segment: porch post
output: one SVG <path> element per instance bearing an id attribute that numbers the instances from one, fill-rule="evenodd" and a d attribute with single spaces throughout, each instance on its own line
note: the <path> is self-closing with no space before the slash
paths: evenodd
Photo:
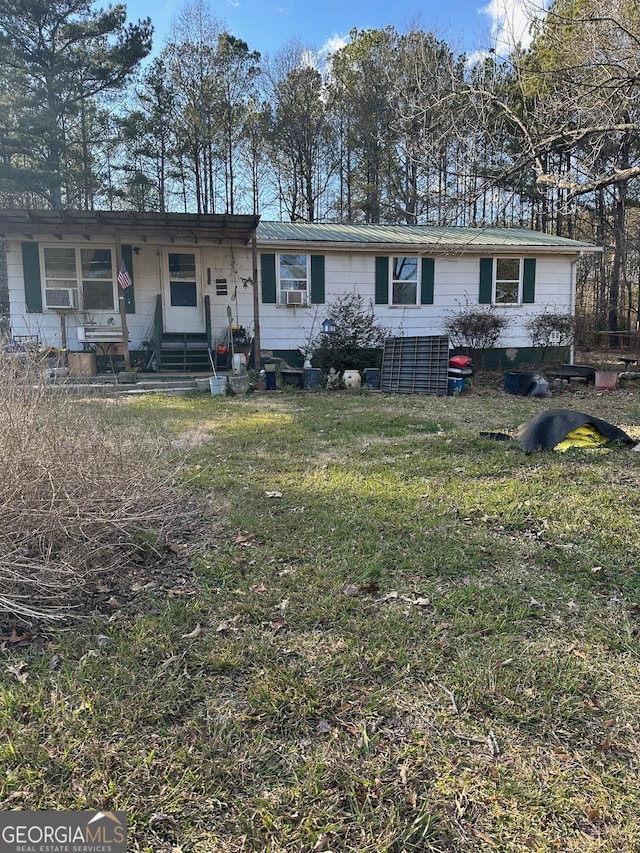
<path id="1" fill-rule="evenodd" d="M 122 332 L 122 344 L 123 350 L 125 371 L 130 372 L 131 368 L 128 340 L 128 330 L 124 292 L 118 281 L 117 289 Z M 123 262 L 121 239 L 119 234 L 116 238 L 116 255 L 117 271 L 119 271 Z M 130 276 L 133 271 L 129 271 Z"/>

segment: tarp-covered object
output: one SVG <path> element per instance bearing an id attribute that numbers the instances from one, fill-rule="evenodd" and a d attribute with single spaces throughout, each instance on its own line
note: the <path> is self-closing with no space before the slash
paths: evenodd
<path id="1" fill-rule="evenodd" d="M 599 432 L 610 442 L 632 445 L 637 443 L 621 429 L 599 418 L 575 411 L 563 409 L 550 409 L 535 416 L 524 424 L 519 430 L 516 440 L 526 452 L 533 452 L 539 450 L 551 450 L 566 438 L 568 434 L 586 424 L 593 426 Z"/>

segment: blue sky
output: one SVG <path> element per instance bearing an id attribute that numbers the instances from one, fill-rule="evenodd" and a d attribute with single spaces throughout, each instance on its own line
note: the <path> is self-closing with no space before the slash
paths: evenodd
<path id="1" fill-rule="evenodd" d="M 208 4 L 214 17 L 223 22 L 231 33 L 247 42 L 250 48 L 272 56 L 294 39 L 317 52 L 338 47 L 346 42 L 351 29 L 381 28 L 390 24 L 402 31 L 415 24 L 445 40 L 456 50 L 470 54 L 493 47 L 503 54 L 506 41 L 513 41 L 513 33 L 520 39 L 526 29 L 527 9 L 532 8 L 531 0 L 452 0 L 428 3 L 417 0 L 209 0 Z M 156 30 L 154 45 L 156 50 L 160 48 L 181 5 L 177 0 L 162 0 L 152 5 L 146 0 L 125 0 L 130 20 L 150 15 Z M 545 0 L 532 0 L 540 5 Z"/>

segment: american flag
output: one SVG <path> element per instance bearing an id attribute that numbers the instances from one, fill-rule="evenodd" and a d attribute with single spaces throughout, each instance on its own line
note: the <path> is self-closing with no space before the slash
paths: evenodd
<path id="1" fill-rule="evenodd" d="M 132 285 L 132 281 L 129 273 L 123 260 L 117 275 L 117 280 L 120 288 L 124 290 Z"/>

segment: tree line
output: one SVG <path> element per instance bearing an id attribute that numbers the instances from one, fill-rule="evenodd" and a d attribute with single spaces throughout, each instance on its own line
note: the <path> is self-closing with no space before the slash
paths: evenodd
<path id="1" fill-rule="evenodd" d="M 291 42 L 272 57 L 263 57 L 213 16 L 203 0 L 189 0 L 177 16 L 164 46 L 152 56 L 152 20 L 127 23 L 123 4 L 97 11 L 89 0 L 0 0 L 0 202 L 1 206 L 249 213 L 290 221 L 532 227 L 548 233 L 594 241 L 606 248 L 601 257 L 581 265 L 578 280 L 579 317 L 584 329 L 635 330 L 640 309 L 638 178 L 640 174 L 640 8 L 635 0 L 555 0 L 545 16 L 534 20 L 531 47 L 515 46 L 507 57 L 490 50 L 469 58 L 432 33 L 415 26 L 400 33 L 395 27 L 351 31 L 349 42 L 320 63 L 315 52 Z"/>

